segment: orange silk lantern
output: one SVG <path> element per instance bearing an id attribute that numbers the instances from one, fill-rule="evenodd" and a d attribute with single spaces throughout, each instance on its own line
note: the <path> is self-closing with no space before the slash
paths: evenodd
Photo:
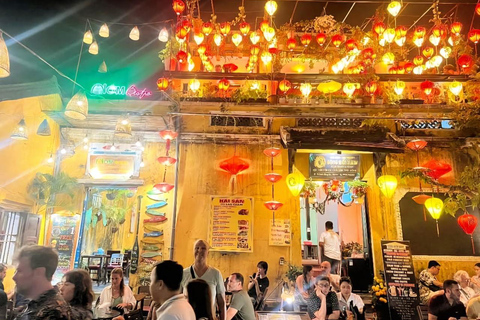
<path id="1" fill-rule="evenodd" d="M 168 88 L 169 84 L 169 82 L 167 78 L 162 78 L 164 77 L 157 79 L 157 86 L 159 90 L 164 91 Z"/>
<path id="2" fill-rule="evenodd" d="M 263 153 L 268 157 L 272 157 L 271 158 L 275 157 L 281 153 L 281 148 L 271 147 L 269 148 L 264 149 Z"/>
<path id="3" fill-rule="evenodd" d="M 269 21 L 267 20 L 263 20 L 260 24 L 260 29 L 262 32 L 266 32 L 264 31 L 267 30 L 270 26 Z"/>
<path id="4" fill-rule="evenodd" d="M 172 5 L 173 9 L 177 15 L 180 15 L 185 9 L 185 3 L 181 0 L 174 0 Z"/>
<path id="5" fill-rule="evenodd" d="M 159 192 L 162 193 L 166 193 L 170 191 L 175 187 L 173 186 L 175 185 L 164 182 L 162 183 L 155 184 L 153 188 Z"/>
<path id="6" fill-rule="evenodd" d="M 268 201 L 264 203 L 265 207 L 269 210 L 274 211 L 280 209 L 283 205 L 283 203 L 276 201 L 271 200 L 273 201 Z"/>
<path id="7" fill-rule="evenodd" d="M 176 37 L 182 40 L 186 37 L 188 33 L 186 29 L 184 27 L 180 26 L 179 25 L 176 29 Z"/>
<path id="8" fill-rule="evenodd" d="M 469 31 L 468 36 L 469 40 L 475 44 L 477 44 L 480 40 L 480 30 L 478 29 L 473 29 Z"/>
<path id="9" fill-rule="evenodd" d="M 417 38 L 424 38 L 426 33 L 426 29 L 423 27 L 417 27 L 414 31 L 414 37 Z"/>
<path id="10" fill-rule="evenodd" d="M 367 82 L 366 86 L 365 84 L 365 89 L 366 93 L 372 96 L 374 95 L 377 89 L 377 83 L 373 81 L 369 81 L 371 82 Z"/>
<path id="11" fill-rule="evenodd" d="M 158 158 L 157 157 L 157 161 L 161 164 L 166 166 L 170 166 L 176 163 L 177 159 L 169 156 L 162 156 Z"/>
<path id="12" fill-rule="evenodd" d="M 433 48 L 434 47 L 426 47 L 422 50 L 422 54 L 428 59 L 432 57 L 435 52 Z"/>
<path id="13" fill-rule="evenodd" d="M 213 24 L 210 22 L 206 22 L 204 23 L 203 23 L 202 27 L 202 31 L 207 37 L 213 30 Z"/>
<path id="14" fill-rule="evenodd" d="M 465 233 L 471 237 L 472 250 L 474 255 L 475 255 L 475 251 L 473 237 L 473 233 L 478 223 L 477 218 L 470 214 L 466 213 L 458 217 L 457 221 L 459 225 Z"/>
<path id="15" fill-rule="evenodd" d="M 286 43 L 287 47 L 288 50 L 293 51 L 295 49 L 296 45 L 296 40 L 293 38 L 289 38 Z"/>
<path id="16" fill-rule="evenodd" d="M 460 22 L 453 22 L 450 28 L 451 33 L 452 33 L 458 36 L 462 30 L 463 26 L 464 25 Z"/>
<path id="17" fill-rule="evenodd" d="M 219 90 L 223 91 L 227 91 L 230 85 L 229 79 L 228 81 L 226 78 L 224 78 L 219 81 L 218 86 Z"/>
<path id="18" fill-rule="evenodd" d="M 248 162 L 247 162 L 236 155 L 232 157 L 221 162 L 220 161 L 219 167 L 232 175 L 231 176 L 229 183 L 232 189 L 232 191 L 235 191 L 236 187 L 236 181 L 237 175 L 246 170 L 250 167 L 249 166 Z"/>
<path id="19" fill-rule="evenodd" d="M 309 34 L 304 34 L 301 38 L 300 40 L 303 46 L 304 45 L 306 48 L 309 45 L 312 39 L 312 36 Z"/>
<path id="20" fill-rule="evenodd" d="M 159 134 L 161 138 L 168 141 L 168 140 L 172 140 L 176 138 L 178 135 L 178 133 L 174 131 L 167 129 L 160 131 Z"/>
<path id="21" fill-rule="evenodd" d="M 408 30 L 406 26 L 398 26 L 395 30 L 396 37 L 399 38 L 405 37 L 407 33 L 407 29 Z"/>
<path id="22" fill-rule="evenodd" d="M 220 25 L 220 31 L 225 37 L 230 32 L 231 28 L 230 23 L 228 22 L 222 22 Z"/>
<path id="23" fill-rule="evenodd" d="M 321 46 L 323 46 L 326 40 L 326 34 L 322 32 L 316 35 L 316 39 L 317 43 Z"/>
<path id="24" fill-rule="evenodd" d="M 414 151 L 418 151 L 426 147 L 427 143 L 427 141 L 419 139 L 414 139 L 416 140 L 412 140 L 405 145 L 411 150 Z"/>
<path id="25" fill-rule="evenodd" d="M 420 87 L 421 89 L 427 96 L 431 94 L 434 87 L 434 83 L 430 81 L 425 81 L 421 83 Z"/>
<path id="26" fill-rule="evenodd" d="M 284 93 L 285 93 L 291 88 L 291 84 L 290 81 L 286 80 L 282 80 L 279 84 L 279 89 Z"/>
<path id="27" fill-rule="evenodd" d="M 480 15 L 480 4 L 477 4 L 475 8 L 475 11 L 477 15 Z"/>
<path id="28" fill-rule="evenodd" d="M 346 41 L 345 46 L 348 51 L 355 50 L 353 49 L 358 49 L 358 46 L 355 40 L 354 39 L 350 39 Z"/>
<path id="29" fill-rule="evenodd" d="M 377 22 L 373 25 L 373 29 L 375 33 L 379 36 L 379 35 L 383 34 L 383 33 L 386 29 L 386 25 L 382 22 Z"/>
<path id="30" fill-rule="evenodd" d="M 332 36 L 332 43 L 335 47 L 339 47 L 342 44 L 343 40 L 343 36 L 339 34 L 335 34 L 337 35 Z"/>
<path id="31" fill-rule="evenodd" d="M 275 173 L 268 173 L 264 175 L 264 178 L 268 181 L 272 183 L 275 183 L 281 180 L 282 179 L 282 175 Z"/>
<path id="32" fill-rule="evenodd" d="M 419 66 L 423 64 L 424 60 L 425 59 L 421 56 L 419 55 L 415 57 L 413 61 L 413 63 L 417 66 Z"/>
<path id="33" fill-rule="evenodd" d="M 244 21 L 240 23 L 239 28 L 241 33 L 245 36 L 249 33 L 251 26 L 250 28 L 250 24 Z"/>

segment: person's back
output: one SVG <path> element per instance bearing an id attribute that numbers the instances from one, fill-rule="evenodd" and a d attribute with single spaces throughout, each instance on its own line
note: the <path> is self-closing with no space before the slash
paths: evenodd
<path id="1" fill-rule="evenodd" d="M 187 284 L 187 295 L 189 304 L 191 305 L 195 313 L 196 319 L 198 320 L 200 319 L 213 320 L 212 304 L 212 300 L 210 288 L 207 282 L 201 279 L 195 279 Z"/>

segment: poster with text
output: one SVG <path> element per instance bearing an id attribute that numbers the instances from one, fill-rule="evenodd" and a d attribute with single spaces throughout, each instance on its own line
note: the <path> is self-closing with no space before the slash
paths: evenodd
<path id="1" fill-rule="evenodd" d="M 385 274 L 385 282 L 391 319 L 415 320 L 419 319 L 417 308 L 419 304 L 419 293 L 416 281 L 411 254 L 409 241 L 381 240 L 382 252 Z"/>
<path id="2" fill-rule="evenodd" d="M 211 251 L 232 252 L 253 252 L 253 198 L 246 197 L 216 196 L 211 196 L 211 205 L 209 242 L 211 246 Z"/>
<path id="3" fill-rule="evenodd" d="M 291 224 L 290 219 L 274 219 L 276 220 L 270 219 L 269 246 L 290 246 L 291 242 Z"/>

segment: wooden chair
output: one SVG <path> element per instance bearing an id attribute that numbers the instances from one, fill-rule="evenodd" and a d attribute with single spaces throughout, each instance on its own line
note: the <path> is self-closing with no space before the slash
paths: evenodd
<path id="1" fill-rule="evenodd" d="M 143 294 L 145 295 L 142 307 L 143 315 L 146 316 L 147 316 L 150 310 L 152 302 L 153 302 L 152 298 L 150 294 L 149 286 L 139 286 L 138 289 L 138 294 Z"/>
<path id="2" fill-rule="evenodd" d="M 136 301 L 135 310 L 138 309 L 142 310 L 143 313 L 144 303 L 144 302 L 146 295 L 145 293 L 140 293 L 138 294 L 134 294 L 134 297 Z"/>
<path id="3" fill-rule="evenodd" d="M 117 253 L 113 253 L 110 257 L 108 265 L 106 267 L 106 273 L 108 283 L 110 280 L 110 275 L 114 268 L 122 268 L 123 258 L 123 254 Z"/>
<path id="4" fill-rule="evenodd" d="M 89 258 L 88 261 L 88 267 L 87 265 L 88 272 L 92 280 L 92 282 L 97 280 L 97 284 L 98 286 L 103 279 L 104 271 L 101 267 L 100 260 L 102 258 Z M 98 263 L 96 261 L 97 259 Z"/>

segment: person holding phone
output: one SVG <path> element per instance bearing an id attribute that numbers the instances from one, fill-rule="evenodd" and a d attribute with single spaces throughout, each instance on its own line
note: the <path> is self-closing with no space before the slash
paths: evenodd
<path id="1" fill-rule="evenodd" d="M 260 261 L 257 265 L 257 272 L 250 276 L 250 280 L 248 286 L 248 294 L 254 304 L 257 300 L 259 296 L 263 295 L 269 286 L 269 280 L 267 276 L 268 263 L 264 261 Z"/>
<path id="2" fill-rule="evenodd" d="M 365 319 L 364 314 L 363 316 L 364 303 L 360 296 L 356 294 L 352 293 L 352 286 L 351 281 L 349 277 L 342 277 L 340 280 L 340 291 L 337 295 L 341 312 L 341 319 L 356 320 Z"/>

